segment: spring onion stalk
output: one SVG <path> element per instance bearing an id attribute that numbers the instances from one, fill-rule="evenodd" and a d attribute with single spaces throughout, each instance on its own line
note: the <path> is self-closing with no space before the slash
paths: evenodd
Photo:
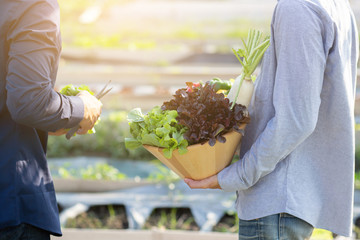
<path id="1" fill-rule="evenodd" d="M 230 91 L 227 97 L 230 99 L 235 99 L 232 104 L 237 103 L 246 106 L 247 108 L 251 100 L 252 94 L 254 89 L 254 85 L 252 81 L 248 79 L 245 79 L 244 74 L 240 74 L 235 80 L 233 84 L 232 89 L 234 91 Z M 237 97 L 235 98 L 235 94 Z"/>
<path id="2" fill-rule="evenodd" d="M 252 95 L 253 87 L 253 83 L 256 78 L 252 74 L 256 69 L 269 45 L 270 45 L 270 41 L 269 37 L 262 38 L 262 32 L 255 30 L 249 30 L 247 42 L 242 39 L 244 49 L 233 50 L 235 55 L 241 64 L 243 68 L 241 73 L 236 79 L 233 87 L 230 91 L 228 97 L 232 103 L 231 109 L 234 107 L 235 103 L 244 104 L 242 105 L 248 106 Z M 244 92 L 246 99 L 238 99 L 240 91 L 244 83 L 244 80 L 249 89 Z"/>

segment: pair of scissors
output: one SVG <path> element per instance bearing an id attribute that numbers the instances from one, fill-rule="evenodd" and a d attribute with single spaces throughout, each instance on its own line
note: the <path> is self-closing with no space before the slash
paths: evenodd
<path id="1" fill-rule="evenodd" d="M 101 90 L 96 96 L 97 99 L 99 100 L 108 93 L 109 93 L 111 89 L 112 91 L 112 88 L 106 89 L 110 83 L 111 81 L 110 79 L 108 82 Z M 75 132 L 81 127 L 78 125 L 72 128 L 66 133 L 66 138 L 69 140 L 73 135 L 74 137 Z"/>

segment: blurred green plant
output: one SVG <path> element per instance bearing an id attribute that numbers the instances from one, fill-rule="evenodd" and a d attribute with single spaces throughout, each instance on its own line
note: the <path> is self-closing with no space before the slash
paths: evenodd
<path id="1" fill-rule="evenodd" d="M 116 34 L 107 36 L 108 35 L 100 34 L 96 36 L 92 36 L 92 34 L 88 34 L 79 32 L 75 33 L 73 41 L 70 43 L 76 47 L 88 48 L 101 47 L 107 48 L 119 46 L 121 40 L 121 36 Z"/>
<path id="2" fill-rule="evenodd" d="M 156 182 L 163 182 L 167 184 L 172 191 L 173 187 L 173 183 L 179 181 L 180 179 L 180 177 L 167 167 L 164 165 L 158 160 L 154 160 L 150 162 L 155 165 L 156 165 L 158 171 L 151 173 L 149 177 L 146 179 L 148 180 Z"/>
<path id="3" fill-rule="evenodd" d="M 114 181 L 127 179 L 129 177 L 127 175 L 121 172 L 116 168 L 106 163 L 99 163 L 92 165 L 80 169 L 74 168 L 70 162 L 67 162 L 60 166 L 57 166 L 50 163 L 50 166 L 53 172 L 53 176 L 57 178 L 68 179 L 100 180 L 110 180 Z M 180 177 L 171 170 L 164 165 L 158 160 L 156 159 L 149 162 L 156 167 L 148 176 L 143 178 L 143 180 L 155 183 L 159 183 L 167 185 L 170 190 L 177 190 L 175 184 L 176 182 L 180 180 Z M 133 179 L 136 181 L 141 179 L 138 175 Z M 182 194 L 179 191 L 178 195 Z"/>
<path id="4" fill-rule="evenodd" d="M 73 218 L 69 218 L 66 222 L 64 226 L 66 228 L 75 228 L 98 229 L 128 229 L 128 222 L 125 207 L 121 205 L 98 205 L 90 207 L 88 211 L 80 214 Z"/>
<path id="5" fill-rule="evenodd" d="M 130 137 L 129 128 L 128 124 L 126 120 L 127 112 L 121 111 L 116 111 L 102 117 L 96 128 L 96 134 L 76 136 L 70 140 L 66 140 L 65 136 L 49 136 L 47 156 L 52 158 L 80 156 L 101 156 L 122 159 L 150 160 L 155 159 L 149 152 L 142 147 L 135 150 L 129 150 L 125 148 L 124 139 L 126 137 Z"/>
<path id="6" fill-rule="evenodd" d="M 313 233 L 311 237 L 312 240 L 328 240 L 333 239 L 332 233 L 329 231 L 322 229 L 314 229 Z"/>
<path id="7" fill-rule="evenodd" d="M 354 182 L 355 186 L 355 189 L 360 189 L 360 171 L 356 172 L 355 173 L 355 178 Z"/>
<path id="8" fill-rule="evenodd" d="M 184 39 L 195 39 L 204 38 L 206 37 L 205 34 L 202 33 L 193 28 L 194 27 L 188 26 L 183 26 L 178 29 L 173 33 L 174 37 Z"/>
<path id="9" fill-rule="evenodd" d="M 150 229 L 156 227 L 160 229 L 181 230 L 191 230 L 198 231 L 199 229 L 190 210 L 185 208 L 156 208 L 151 214 L 147 220 L 143 228 L 146 229 Z"/>
<path id="10" fill-rule="evenodd" d="M 355 172 L 359 172 L 360 170 L 360 145 L 357 145 L 355 151 Z"/>
<path id="11" fill-rule="evenodd" d="M 112 181 L 126 179 L 127 177 L 126 175 L 120 172 L 115 168 L 107 164 L 97 164 L 94 166 L 89 166 L 88 168 L 84 169 L 81 170 L 80 173 L 83 179 L 94 180 L 114 180 Z"/>
<path id="12" fill-rule="evenodd" d="M 95 214 L 91 213 L 87 213 L 85 212 L 74 218 L 69 218 L 66 223 L 65 226 L 67 228 L 82 228 L 99 229 L 104 228 L 103 224 L 101 221 Z"/>
<path id="13" fill-rule="evenodd" d="M 116 215 L 116 213 L 113 205 L 108 205 L 109 216 L 111 217 L 115 217 Z"/>
<path id="14" fill-rule="evenodd" d="M 105 163 L 99 163 L 94 166 L 89 166 L 86 168 L 77 171 L 74 169 L 70 169 L 69 166 L 64 166 L 59 168 L 58 170 L 58 174 L 60 178 L 68 179 L 77 178 L 78 178 L 86 180 L 122 180 L 127 178 L 126 174 L 119 172 L 119 170 L 112 166 Z"/>
<path id="15" fill-rule="evenodd" d="M 165 210 L 164 209 L 162 210 L 160 215 L 160 219 L 157 226 L 159 227 L 157 228 L 166 228 L 172 230 L 176 230 L 177 226 L 177 210 L 176 208 L 172 208 L 171 210 L 170 208 L 170 214 Z"/>
<path id="16" fill-rule="evenodd" d="M 227 211 L 226 213 L 220 220 L 213 228 L 213 231 L 217 232 L 221 232 L 234 233 L 238 232 L 239 220 L 239 219 L 236 212 L 229 210 L 231 211 Z"/>

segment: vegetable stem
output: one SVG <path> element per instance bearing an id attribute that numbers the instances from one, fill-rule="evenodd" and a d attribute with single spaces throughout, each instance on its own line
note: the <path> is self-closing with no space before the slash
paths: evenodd
<path id="1" fill-rule="evenodd" d="M 237 99 L 244 79 L 249 79 L 254 81 L 254 78 L 251 77 L 253 73 L 260 62 L 265 52 L 270 45 L 270 41 L 269 37 L 265 37 L 262 41 L 262 33 L 256 30 L 250 29 L 248 35 L 247 41 L 242 40 L 244 47 L 243 49 L 238 49 L 237 51 L 233 49 L 235 55 L 243 67 L 241 73 L 241 77 L 239 85 L 237 90 L 235 100 L 234 98 L 232 103 L 231 110 L 235 104 Z"/>
<path id="2" fill-rule="evenodd" d="M 237 91 L 234 101 L 232 102 L 231 109 L 232 110 L 235 104 L 239 94 L 242 84 L 245 78 L 245 75 L 243 74 L 241 74 L 239 86 L 237 90 Z"/>

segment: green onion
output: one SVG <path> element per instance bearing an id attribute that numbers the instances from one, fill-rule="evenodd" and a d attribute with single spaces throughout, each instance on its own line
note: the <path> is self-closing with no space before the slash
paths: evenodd
<path id="1" fill-rule="evenodd" d="M 263 38 L 263 34 L 259 31 L 250 28 L 248 35 L 247 42 L 242 39 L 243 44 L 245 49 L 237 49 L 239 50 L 232 49 L 235 55 L 241 64 L 243 68 L 242 69 L 240 83 L 234 100 L 232 104 L 231 109 L 233 108 L 235 104 L 237 99 L 244 79 L 251 81 L 256 79 L 252 75 L 270 44 L 270 38 L 268 37 Z"/>

